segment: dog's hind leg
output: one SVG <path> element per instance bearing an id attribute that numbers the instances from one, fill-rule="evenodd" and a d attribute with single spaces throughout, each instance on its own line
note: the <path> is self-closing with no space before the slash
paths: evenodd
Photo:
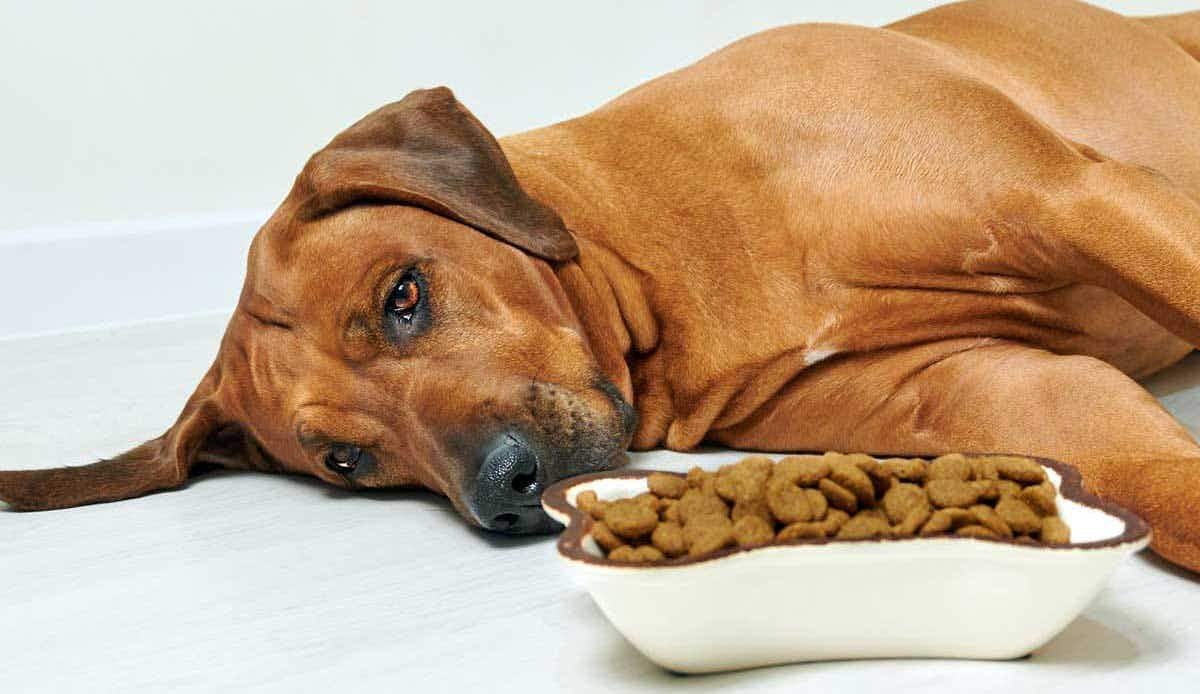
<path id="1" fill-rule="evenodd" d="M 1013 201 L 1013 217 L 1029 234 L 1020 245 L 1023 263 L 1035 265 L 1029 270 L 1037 276 L 1100 286 L 1114 292 L 1167 329 L 1194 346 L 1200 346 L 1200 203 L 1166 177 L 1151 169 L 1103 159 L 1086 148 L 1080 148 L 1093 159 L 1074 166 L 1060 178 L 1046 182 L 1030 200 Z"/>
<path id="2" fill-rule="evenodd" d="M 1200 10 L 1175 14 L 1141 18 L 1140 21 L 1164 35 L 1196 59 L 1200 61 Z"/>
<path id="3" fill-rule="evenodd" d="M 1077 467 L 1089 491 L 1133 509 L 1149 521 L 1155 533 L 1152 546 L 1162 556 L 1194 571 L 1200 571 L 1200 446 L 1149 393 L 1115 367 L 1092 357 L 1058 355 L 1022 344 L 986 339 L 964 339 L 832 359 L 814 367 L 737 425 L 711 432 L 708 440 L 731 446 L 763 450 L 820 450 L 865 451 L 879 454 L 928 455 L 959 451 L 1019 453 L 1058 459 Z"/>

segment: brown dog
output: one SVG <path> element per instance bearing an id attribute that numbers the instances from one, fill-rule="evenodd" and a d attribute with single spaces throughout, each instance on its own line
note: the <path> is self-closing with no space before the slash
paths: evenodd
<path id="1" fill-rule="evenodd" d="M 514 532 L 545 529 L 538 492 L 555 478 L 617 465 L 624 447 L 689 449 L 705 440 L 747 449 L 865 451 L 912 454 L 970 451 L 1020 452 L 1058 458 L 1077 465 L 1091 489 L 1143 513 L 1155 527 L 1155 550 L 1174 562 L 1200 570 L 1200 446 L 1133 380 L 1176 362 L 1200 341 L 1200 13 L 1135 21 L 1076 2 L 979 1 L 941 7 L 880 30 L 834 25 L 795 25 L 755 35 L 632 91 L 585 117 L 497 141 L 445 88 L 416 92 L 365 117 L 315 155 L 252 245 L 244 289 L 213 366 L 168 433 L 114 459 L 83 467 L 0 473 L 0 496 L 17 509 L 46 509 L 128 497 L 182 484 L 196 463 L 306 473 L 350 489 L 420 485 L 446 494 L 471 523 Z"/>

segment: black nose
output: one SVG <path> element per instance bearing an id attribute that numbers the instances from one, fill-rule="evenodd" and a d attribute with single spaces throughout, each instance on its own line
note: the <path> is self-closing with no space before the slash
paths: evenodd
<path id="1" fill-rule="evenodd" d="M 486 455 L 478 473 L 474 506 L 479 521 L 487 529 L 510 533 L 548 532 L 556 526 L 540 507 L 540 496 L 546 483 L 544 471 L 533 448 L 519 435 L 510 433 L 504 435 Z"/>

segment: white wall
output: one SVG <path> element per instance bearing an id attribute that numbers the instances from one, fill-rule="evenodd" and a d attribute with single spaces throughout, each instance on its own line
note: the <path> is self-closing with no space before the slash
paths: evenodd
<path id="1" fill-rule="evenodd" d="M 414 88 L 446 83 L 499 136 L 583 113 L 646 78 L 685 64 L 738 37 L 767 27 L 799 21 L 841 21 L 877 25 L 939 3 L 930 1 L 754 2 L 525 2 L 212 1 L 0 2 L 0 270 L 0 336 L 229 308 L 237 294 L 246 242 L 270 209 L 282 198 L 305 158 L 351 121 Z M 1200 8 L 1200 2 L 1101 2 L 1137 14 Z"/>

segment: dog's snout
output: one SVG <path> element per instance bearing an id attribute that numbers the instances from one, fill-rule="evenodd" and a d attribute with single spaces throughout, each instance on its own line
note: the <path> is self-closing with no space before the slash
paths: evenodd
<path id="1" fill-rule="evenodd" d="M 544 467 L 535 451 L 523 437 L 513 432 L 501 437 L 487 452 L 480 467 L 476 482 L 475 509 L 479 522 L 487 529 L 511 533 L 543 532 L 552 529 L 553 525 L 540 506 L 540 496 L 547 482 Z"/>

